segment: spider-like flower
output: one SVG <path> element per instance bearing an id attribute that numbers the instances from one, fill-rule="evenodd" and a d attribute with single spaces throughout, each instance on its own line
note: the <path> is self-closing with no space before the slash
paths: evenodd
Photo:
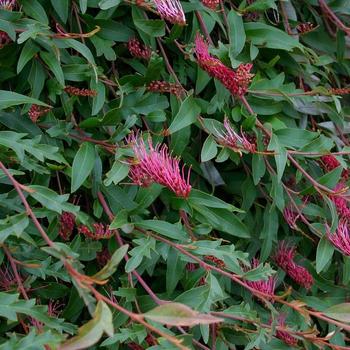
<path id="1" fill-rule="evenodd" d="M 322 166 L 326 172 L 329 172 L 335 169 L 341 165 L 340 163 L 334 155 L 330 154 L 331 155 L 325 155 L 320 158 Z M 341 175 L 344 180 L 347 180 L 349 176 L 349 170 L 344 168 Z"/>
<path id="2" fill-rule="evenodd" d="M 215 136 L 218 142 L 222 145 L 230 148 L 234 151 L 242 155 L 241 149 L 251 153 L 255 153 L 256 149 L 256 145 L 250 142 L 241 130 L 241 136 L 233 129 L 227 117 L 224 117 L 224 131 L 221 132 L 217 131 Z"/>
<path id="3" fill-rule="evenodd" d="M 296 247 L 292 245 L 288 245 L 284 240 L 279 245 L 276 253 L 274 259 L 277 265 L 283 270 L 298 284 L 306 288 L 306 289 L 310 289 L 313 284 L 313 277 L 306 268 L 302 266 L 297 264 L 294 260 L 296 253 Z"/>
<path id="4" fill-rule="evenodd" d="M 133 57 L 149 60 L 151 57 L 152 52 L 150 48 L 142 44 L 141 43 L 138 39 L 134 38 L 133 38 L 128 41 L 128 49 L 130 53 Z"/>
<path id="5" fill-rule="evenodd" d="M 283 341 L 285 343 L 290 346 L 297 346 L 298 340 L 298 339 L 294 337 L 286 331 L 284 330 L 279 329 L 277 330 L 276 331 L 276 337 Z M 284 314 L 280 314 L 278 317 L 277 322 L 278 322 L 278 326 L 281 327 L 285 328 L 285 321 L 286 317 Z"/>
<path id="6" fill-rule="evenodd" d="M 146 145 L 143 139 L 132 133 L 126 142 L 131 143 L 136 158 L 134 163 L 131 162 L 130 177 L 135 184 L 145 187 L 149 186 L 153 182 L 158 183 L 168 188 L 172 191 L 179 197 L 187 198 L 190 195 L 191 187 L 189 180 L 190 176 L 190 169 L 185 180 L 185 166 L 180 171 L 179 158 L 174 158 L 169 154 L 168 147 L 165 145 L 157 144 L 154 148 L 151 138 L 148 139 L 148 144 L 149 150 L 147 150 Z"/>
<path id="7" fill-rule="evenodd" d="M 342 218 L 339 222 L 338 226 L 335 232 L 331 234 L 330 228 L 328 225 L 326 226 L 327 236 L 328 240 L 343 254 L 347 256 L 350 256 L 350 237 L 348 223 L 347 219 Z"/>
<path id="8" fill-rule="evenodd" d="M 201 35 L 197 34 L 195 40 L 195 52 L 198 64 L 204 70 L 211 76 L 217 79 L 230 91 L 233 96 L 243 96 L 247 91 L 252 78 L 254 75 L 250 73 L 252 67 L 251 63 L 246 64 L 242 64 L 238 67 L 236 71 L 226 66 L 218 59 L 210 55 L 208 49 L 208 45 L 204 40 Z"/>
<path id="9" fill-rule="evenodd" d="M 16 4 L 16 0 L 0 0 L 0 9 L 9 10 L 7 11 L 12 11 L 14 7 Z"/>
<path id="10" fill-rule="evenodd" d="M 147 87 L 148 92 L 149 91 L 163 93 L 169 93 L 175 95 L 176 97 L 180 97 L 183 93 L 183 89 L 181 85 L 176 83 L 171 83 L 164 81 L 151 81 Z"/>
<path id="11" fill-rule="evenodd" d="M 174 24 L 185 25 L 186 21 L 183 9 L 179 0 L 154 0 L 155 3 L 160 17 Z"/>
<path id="12" fill-rule="evenodd" d="M 79 226 L 78 228 L 78 232 L 94 240 L 107 239 L 111 238 L 115 233 L 115 231 L 114 230 L 110 230 L 108 225 L 105 226 L 104 224 L 100 223 L 96 223 L 92 224 L 94 231 L 91 231 L 87 226 L 83 225 Z"/>
<path id="13" fill-rule="evenodd" d="M 220 2 L 220 0 L 202 0 L 202 4 L 207 7 L 213 10 L 215 10 L 219 4 Z"/>
<path id="14" fill-rule="evenodd" d="M 33 104 L 29 110 L 28 112 L 28 116 L 29 116 L 33 123 L 36 123 L 39 118 L 44 115 L 48 113 L 52 109 L 48 108 L 45 108 L 41 106 L 34 104 Z"/>
<path id="15" fill-rule="evenodd" d="M 346 218 L 346 217 L 350 217 L 350 209 L 348 208 L 347 201 L 343 194 L 341 193 L 335 195 L 331 195 L 330 198 L 333 202 L 334 203 L 338 213 L 340 216 Z M 346 188 L 346 186 L 343 182 L 339 182 L 334 189 L 334 192 L 340 192 Z"/>
<path id="16" fill-rule="evenodd" d="M 96 90 L 88 89 L 83 88 L 83 89 L 72 86 L 66 86 L 64 89 L 65 92 L 71 95 L 78 96 L 86 96 L 93 97 L 97 96 L 97 92 Z"/>
<path id="17" fill-rule="evenodd" d="M 293 229 L 296 229 L 297 227 L 296 223 L 300 215 L 294 212 L 291 206 L 286 206 L 283 211 L 283 216 L 288 225 Z"/>
<path id="18" fill-rule="evenodd" d="M 276 277 L 272 276 L 269 276 L 266 280 L 262 280 L 252 281 L 246 280 L 246 284 L 256 290 L 269 295 L 273 296 L 274 294 L 275 289 L 276 285 Z M 258 259 L 254 258 L 251 263 L 251 269 L 254 269 L 258 267 L 260 263 Z M 250 270 L 245 268 L 246 272 Z"/>
<path id="19" fill-rule="evenodd" d="M 69 239 L 71 235 L 72 235 L 75 224 L 75 215 L 69 212 L 63 212 L 61 216 L 60 215 L 59 224 L 60 224 L 59 229 L 59 234 L 64 241 L 70 240 Z"/>

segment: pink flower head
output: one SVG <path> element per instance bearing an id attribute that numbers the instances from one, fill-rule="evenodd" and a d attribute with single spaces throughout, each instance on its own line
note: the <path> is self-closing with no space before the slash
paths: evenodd
<path id="1" fill-rule="evenodd" d="M 279 329 L 277 330 L 276 331 L 276 337 L 283 341 L 285 343 L 290 346 L 297 346 L 298 340 L 298 339 L 294 337 L 286 331 L 284 330 Z M 278 322 L 278 326 L 281 327 L 285 328 L 285 321 L 286 317 L 284 314 L 280 314 L 278 317 L 277 322 Z"/>
<path id="2" fill-rule="evenodd" d="M 9 265 L 2 264 L 0 267 L 0 290 L 9 291 L 13 289 L 15 290 L 17 287 L 17 282 L 13 272 Z"/>
<path id="3" fill-rule="evenodd" d="M 144 140 L 136 135 L 131 134 L 127 141 L 127 142 L 132 144 L 133 149 L 136 159 L 135 164 L 132 163 L 130 171 L 130 177 L 135 184 L 146 187 L 147 186 L 154 182 L 165 186 L 175 193 L 179 197 L 187 198 L 189 195 L 191 190 L 191 186 L 189 182 L 190 174 L 188 170 L 187 179 L 185 179 L 185 170 L 184 165 L 180 171 L 179 159 L 171 157 L 167 146 L 158 144 L 154 147 L 153 147 L 151 138 L 148 139 L 149 150 L 147 150 Z"/>
<path id="4" fill-rule="evenodd" d="M 325 155 L 320 158 L 321 159 L 321 163 L 323 167 L 326 172 L 329 172 L 335 169 L 341 165 L 337 158 L 331 154 L 329 155 Z M 347 180 L 349 176 L 349 170 L 344 168 L 341 175 L 344 180 Z"/>
<path id="5" fill-rule="evenodd" d="M 174 24 L 185 25 L 186 21 L 183 9 L 179 0 L 154 0 L 155 3 L 159 14 L 162 18 Z"/>
<path id="6" fill-rule="evenodd" d="M 335 232 L 336 233 L 331 233 L 328 224 L 326 227 L 328 240 L 342 253 L 347 256 L 350 256 L 350 237 L 347 219 L 342 218 L 339 222 L 338 226 Z"/>
<path id="7" fill-rule="evenodd" d="M 225 129 L 222 133 L 218 132 L 216 136 L 218 142 L 223 145 L 228 147 L 237 152 L 241 154 L 241 150 L 244 150 L 250 153 L 255 153 L 256 149 L 256 145 L 250 142 L 245 135 L 241 131 L 241 135 L 235 132 L 226 116 L 224 119 L 224 129 Z"/>
<path id="8" fill-rule="evenodd" d="M 202 0 L 202 4 L 207 7 L 213 10 L 215 10 L 219 4 L 221 2 L 218 0 Z"/>
<path id="9" fill-rule="evenodd" d="M 279 267 L 286 272 L 286 274 L 298 284 L 306 288 L 306 289 L 310 289 L 313 284 L 313 278 L 309 272 L 306 268 L 302 266 L 297 264 L 294 260 L 296 253 L 296 247 L 292 245 L 288 245 L 284 240 L 279 245 L 276 253 L 274 257 L 274 260 Z"/>
<path id="10" fill-rule="evenodd" d="M 92 225 L 94 230 L 92 232 L 87 226 L 83 225 L 82 225 L 78 227 L 78 232 L 81 234 L 85 235 L 85 236 L 94 240 L 107 239 L 111 238 L 115 233 L 115 231 L 114 230 L 110 230 L 108 225 L 105 226 L 104 224 L 100 223 L 95 223 L 93 224 Z"/>
<path id="11" fill-rule="evenodd" d="M 71 235 L 72 235 L 75 224 L 75 215 L 69 212 L 63 212 L 61 216 L 60 217 L 59 223 L 60 225 L 59 230 L 59 234 L 64 241 L 70 240 L 69 239 Z"/>
<path id="12" fill-rule="evenodd" d="M 150 48 L 142 44 L 141 43 L 138 39 L 134 38 L 128 41 L 128 49 L 130 53 L 133 57 L 149 60 L 151 57 L 152 52 Z"/>
<path id="13" fill-rule="evenodd" d="M 288 225 L 293 229 L 296 229 L 297 227 L 296 223 L 300 215 L 294 212 L 291 206 L 289 205 L 290 206 L 286 206 L 283 211 L 283 216 Z"/>
<path id="14" fill-rule="evenodd" d="M 330 198 L 333 202 L 334 203 L 336 208 L 339 215 L 343 217 L 349 217 L 350 215 L 350 210 L 347 205 L 347 201 L 344 195 L 344 194 L 340 193 L 336 195 L 331 195 Z M 339 182 L 334 189 L 334 192 L 340 192 L 346 188 L 346 186 L 343 182 Z"/>
<path id="15" fill-rule="evenodd" d="M 151 81 L 147 87 L 148 92 L 149 91 L 163 93 L 169 93 L 175 95 L 176 97 L 180 97 L 183 93 L 183 89 L 181 85 L 176 83 L 171 83 L 164 81 Z"/>
<path id="16" fill-rule="evenodd" d="M 0 0 L 0 9 L 9 10 L 7 11 L 12 11 L 14 7 L 16 4 L 16 0 Z"/>
<path id="17" fill-rule="evenodd" d="M 204 40 L 201 35 L 197 34 L 195 40 L 195 52 L 198 63 L 200 67 L 204 70 L 211 76 L 217 79 L 230 91 L 233 96 L 242 96 L 246 93 L 251 80 L 254 75 L 250 73 L 251 67 L 252 69 L 252 64 L 243 64 L 238 67 L 236 71 L 224 65 L 221 61 L 214 57 L 209 54 L 208 47 L 207 43 Z"/>
<path id="18" fill-rule="evenodd" d="M 273 276 L 269 276 L 267 280 L 262 280 L 252 281 L 246 280 L 246 284 L 251 287 L 263 293 L 273 296 L 274 294 L 275 289 L 276 285 L 276 278 Z M 254 258 L 252 261 L 251 265 L 251 269 L 254 269 L 258 267 L 260 263 L 258 259 Z M 247 272 L 250 269 L 246 269 Z"/>

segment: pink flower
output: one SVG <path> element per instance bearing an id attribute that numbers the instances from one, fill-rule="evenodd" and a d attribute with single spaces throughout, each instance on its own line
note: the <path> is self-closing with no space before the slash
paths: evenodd
<path id="1" fill-rule="evenodd" d="M 85 236 L 94 240 L 107 239 L 111 238 L 114 234 L 115 232 L 114 230 L 110 230 L 108 225 L 105 226 L 104 224 L 100 223 L 95 223 L 93 224 L 92 225 L 94 230 L 92 232 L 87 226 L 83 225 L 82 225 L 78 227 L 78 232 L 81 234 L 85 235 Z"/>
<path id="2" fill-rule="evenodd" d="M 219 4 L 221 2 L 218 0 L 202 0 L 202 4 L 207 7 L 213 10 L 215 10 Z"/>
<path id="3" fill-rule="evenodd" d="M 16 0 L 0 0 L 0 9 L 9 10 L 7 11 L 12 11 L 14 7 L 16 4 Z"/>
<path id="4" fill-rule="evenodd" d="M 7 265 L 3 264 L 0 267 L 0 290 L 9 291 L 13 289 L 16 290 L 17 286 L 17 282 L 13 272 L 11 268 Z"/>
<path id="5" fill-rule="evenodd" d="M 183 93 L 183 89 L 181 85 L 176 83 L 171 83 L 164 81 L 151 81 L 147 87 L 148 92 L 149 91 L 163 93 L 169 93 L 175 95 L 176 97 L 180 97 Z"/>
<path id="6" fill-rule="evenodd" d="M 252 281 L 246 280 L 246 284 L 251 287 L 263 293 L 273 296 L 274 294 L 275 289 L 276 285 L 276 278 L 273 276 L 269 276 L 267 280 L 262 280 Z M 252 261 L 251 265 L 251 269 L 254 269 L 258 267 L 260 263 L 258 259 L 254 258 Z M 247 272 L 250 269 L 246 269 Z"/>
<path id="7" fill-rule="evenodd" d="M 236 71 L 224 65 L 221 61 L 214 57 L 210 55 L 208 50 L 208 46 L 202 37 L 198 33 L 195 39 L 195 52 L 198 63 L 200 67 L 204 70 L 211 76 L 217 79 L 230 91 L 233 96 L 242 96 L 246 93 L 251 80 L 254 75 L 250 73 L 251 67 L 252 69 L 252 64 L 243 64 L 238 67 Z"/>
<path id="8" fill-rule="evenodd" d="M 283 240 L 279 245 L 276 253 L 274 259 L 277 265 L 283 270 L 298 284 L 306 288 L 306 289 L 310 289 L 313 284 L 313 278 L 309 272 L 306 268 L 302 266 L 297 264 L 294 260 L 296 253 L 296 247 L 289 245 Z"/>
<path id="9" fill-rule="evenodd" d="M 293 229 L 296 229 L 297 227 L 296 223 L 300 215 L 294 212 L 291 206 L 289 205 L 290 206 L 286 206 L 283 211 L 283 216 L 288 225 Z"/>
<path id="10" fill-rule="evenodd" d="M 184 165 L 180 171 L 179 159 L 171 157 L 168 152 L 168 146 L 158 144 L 154 147 L 153 147 L 151 138 L 148 139 L 149 150 L 147 150 L 144 140 L 140 137 L 131 134 L 127 141 L 128 143 L 132 143 L 132 145 L 136 160 L 135 164 L 131 164 L 130 177 L 135 184 L 146 187 L 155 182 L 167 187 L 179 197 L 187 198 L 189 195 L 191 190 L 191 186 L 189 182 L 190 174 L 188 170 L 187 179 L 185 179 L 185 170 Z"/>
<path id="11" fill-rule="evenodd" d="M 331 195 L 330 198 L 333 202 L 334 203 L 336 208 L 339 215 L 343 217 L 349 217 L 350 215 L 350 210 L 347 205 L 347 201 L 344 195 L 344 194 L 340 193 L 336 195 Z M 334 189 L 334 192 L 340 192 L 347 187 L 346 186 L 343 182 L 339 182 Z"/>
<path id="12" fill-rule="evenodd" d="M 341 165 L 339 161 L 336 158 L 336 157 L 331 154 L 329 155 L 325 155 L 321 157 L 321 161 L 325 171 L 328 172 L 329 172 L 335 169 Z M 341 175 L 344 180 L 347 180 L 349 176 L 349 170 L 344 168 Z"/>
<path id="13" fill-rule="evenodd" d="M 134 38 L 128 41 L 128 49 L 131 55 L 134 57 L 143 59 L 148 60 L 150 59 L 152 52 L 150 48 L 146 46 L 141 44 L 141 43 L 138 39 Z"/>
<path id="14" fill-rule="evenodd" d="M 298 340 L 287 332 L 287 331 L 279 329 L 277 330 L 276 331 L 276 337 L 283 341 L 285 343 L 290 346 L 297 346 Z M 285 321 L 286 317 L 284 314 L 280 314 L 278 317 L 277 322 L 278 320 L 278 326 L 281 327 L 285 328 Z"/>
<path id="15" fill-rule="evenodd" d="M 154 0 L 155 3 L 159 14 L 162 18 L 174 24 L 185 25 L 186 21 L 183 9 L 179 0 Z"/>
<path id="16" fill-rule="evenodd" d="M 216 138 L 218 142 L 224 146 L 228 147 L 237 152 L 241 154 L 241 150 L 244 150 L 250 153 L 255 153 L 256 149 L 256 145 L 250 142 L 241 131 L 241 135 L 235 132 L 226 116 L 224 119 L 224 128 L 225 130 L 221 133 L 217 131 Z"/>
<path id="17" fill-rule="evenodd" d="M 61 216 L 60 217 L 60 221 L 59 234 L 64 241 L 70 240 L 69 239 L 71 235 L 72 235 L 75 224 L 75 215 L 69 212 L 63 212 Z"/>
<path id="18" fill-rule="evenodd" d="M 348 223 L 347 219 L 342 218 L 339 222 L 338 226 L 335 232 L 331 233 L 328 224 L 326 227 L 328 240 L 342 253 L 347 256 L 350 256 L 350 237 L 349 232 Z"/>

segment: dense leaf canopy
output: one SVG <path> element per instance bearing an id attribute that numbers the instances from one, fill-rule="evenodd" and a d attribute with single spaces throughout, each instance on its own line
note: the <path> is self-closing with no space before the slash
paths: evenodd
<path id="1" fill-rule="evenodd" d="M 350 1 L 195 0 L 0 0 L 0 350 L 144 349 L 164 350 L 177 349 L 348 349 L 350 328 L 350 247 L 348 191 L 350 139 L 348 96 L 349 86 Z"/>

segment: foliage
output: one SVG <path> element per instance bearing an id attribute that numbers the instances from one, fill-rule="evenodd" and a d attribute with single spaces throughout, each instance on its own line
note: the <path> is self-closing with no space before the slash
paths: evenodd
<path id="1" fill-rule="evenodd" d="M 349 116 L 349 7 L 346 1 L 206 0 L 78 0 L 0 0 L 0 302 L 0 350 L 25 349 L 231 349 L 348 348 L 349 317 L 350 249 L 348 190 Z"/>

